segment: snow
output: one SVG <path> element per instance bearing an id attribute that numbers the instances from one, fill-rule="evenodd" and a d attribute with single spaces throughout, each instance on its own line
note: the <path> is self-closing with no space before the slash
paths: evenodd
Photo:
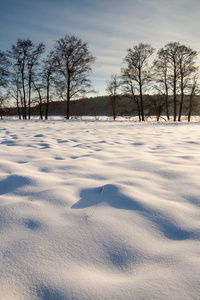
<path id="1" fill-rule="evenodd" d="M 57 300 L 114 299 L 118 300 L 135 299 L 169 299 L 199 299 L 200 291 L 200 180 L 200 123 L 142 123 L 130 121 L 52 120 L 46 121 L 26 120 L 22 121 L 12 120 L 3 120 L 0 124 L 0 300 Z"/>

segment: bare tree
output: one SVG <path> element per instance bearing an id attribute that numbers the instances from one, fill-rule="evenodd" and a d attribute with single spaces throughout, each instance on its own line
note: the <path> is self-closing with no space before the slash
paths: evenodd
<path id="1" fill-rule="evenodd" d="M 185 45 L 180 45 L 179 48 L 180 48 L 179 55 L 179 60 L 180 80 L 180 88 L 181 96 L 179 110 L 178 121 L 181 121 L 182 110 L 183 106 L 184 96 L 185 88 L 186 90 L 187 86 L 191 80 L 191 75 L 192 75 L 196 72 L 198 68 L 195 65 L 195 60 L 197 56 L 197 52 L 192 50 L 190 47 L 186 47 Z"/>
<path id="2" fill-rule="evenodd" d="M 43 54 L 45 50 L 45 47 L 43 43 L 41 43 L 37 45 L 32 43 L 32 47 L 30 47 L 28 54 L 28 61 L 27 65 L 28 69 L 28 117 L 30 120 L 30 116 L 31 112 L 30 113 L 31 107 L 31 96 L 32 82 L 36 81 L 34 77 L 37 77 L 39 74 L 38 70 L 36 70 L 39 65 L 41 54 Z"/>
<path id="3" fill-rule="evenodd" d="M 26 91 L 26 84 L 25 82 L 27 74 L 26 73 L 26 67 L 28 59 L 28 53 L 29 49 L 32 45 L 32 43 L 29 39 L 25 40 L 18 39 L 16 45 L 12 45 L 12 50 L 8 51 L 9 57 L 10 57 L 12 61 L 12 65 L 15 73 L 16 69 L 20 77 L 19 78 L 21 84 L 21 88 L 22 92 L 21 93 L 23 104 L 23 119 L 27 118 L 26 112 L 27 114 L 27 110 Z"/>
<path id="4" fill-rule="evenodd" d="M 23 116 L 24 120 L 27 118 L 27 104 L 28 106 L 28 115 L 30 119 L 31 90 L 31 86 L 33 78 L 33 74 L 37 75 L 34 73 L 34 69 L 39 63 L 39 59 L 45 48 L 43 43 L 38 44 L 34 44 L 30 39 L 23 40 L 18 38 L 16 45 L 12 45 L 12 50 L 7 52 L 12 62 L 13 72 L 18 72 L 18 81 L 17 86 L 20 87 L 20 94 L 22 98 Z M 28 97 L 28 102 L 27 100 Z"/>
<path id="5" fill-rule="evenodd" d="M 113 119 L 115 120 L 117 115 L 117 100 L 119 96 L 118 94 L 118 90 L 120 86 L 120 80 L 119 80 L 117 75 L 111 75 L 111 79 L 107 82 L 107 89 L 106 89 L 108 93 L 110 100 L 110 102 L 112 110 Z"/>
<path id="6" fill-rule="evenodd" d="M 91 71 L 91 64 L 95 61 L 95 57 L 89 52 L 87 43 L 83 43 L 82 40 L 78 38 L 73 35 L 71 36 L 67 35 L 63 38 L 57 40 L 54 49 L 54 53 L 56 57 L 57 71 L 59 77 L 57 83 L 62 99 L 66 100 L 67 104 L 66 118 L 69 119 L 70 114 L 69 105 L 72 98 L 78 97 L 86 92 L 87 90 L 91 88 L 91 84 L 88 76 Z"/>
<path id="7" fill-rule="evenodd" d="M 133 80 L 134 76 L 132 74 L 133 71 L 127 68 L 128 69 L 122 69 L 122 83 L 124 92 L 126 96 L 127 97 L 131 99 L 136 105 L 138 114 L 139 121 L 141 121 L 141 113 L 140 104 L 140 100 L 137 94 L 137 90 L 135 81 Z"/>
<path id="8" fill-rule="evenodd" d="M 134 46 L 133 45 L 133 49 L 128 49 L 128 53 L 124 59 L 124 63 L 128 66 L 127 67 L 122 69 L 122 75 L 124 78 L 128 77 L 134 82 L 137 87 L 137 91 L 139 94 L 139 106 L 140 110 L 141 120 L 144 121 L 144 108 L 143 93 L 144 87 L 151 79 L 150 73 L 150 69 L 148 67 L 148 60 L 150 56 L 154 53 L 154 48 L 150 46 L 152 45 L 140 43 L 138 45 Z"/>
<path id="9" fill-rule="evenodd" d="M 16 103 L 18 115 L 19 119 L 21 119 L 21 110 L 22 112 L 22 116 L 24 115 L 23 110 L 23 104 L 21 92 L 21 85 L 19 72 L 17 69 L 16 72 L 10 72 L 10 78 L 8 86 L 8 96 L 16 100 Z"/>
<path id="10" fill-rule="evenodd" d="M 184 92 L 190 80 L 190 76 L 195 73 L 197 69 L 195 65 L 195 60 L 197 56 L 197 52 L 192 50 L 191 48 L 181 44 L 177 42 L 170 42 L 163 48 L 159 50 L 158 55 L 158 62 L 163 63 L 163 67 L 166 73 L 165 72 L 166 77 L 164 77 L 165 85 L 167 89 L 171 86 L 173 97 L 173 108 L 174 122 L 177 118 L 177 112 L 178 114 L 178 121 L 180 121 L 182 112 L 184 97 Z M 179 114 L 178 111 L 178 103 L 177 98 L 180 91 L 180 97 Z"/>
<path id="11" fill-rule="evenodd" d="M 45 119 L 48 119 L 49 108 L 50 96 L 50 88 L 52 83 L 54 83 L 54 76 L 56 65 L 56 57 L 54 52 L 52 50 L 43 61 L 42 74 L 42 78 L 44 87 L 46 91 L 46 102 L 45 115 Z"/>
<path id="12" fill-rule="evenodd" d="M 154 71 L 154 79 L 156 83 L 156 84 L 154 87 L 161 96 L 162 94 L 162 97 L 160 99 L 164 97 L 165 99 L 165 108 L 168 121 L 169 119 L 169 91 L 168 72 L 168 60 L 166 51 L 164 49 L 160 49 L 157 54 L 158 57 L 157 58 L 153 63 Z"/>

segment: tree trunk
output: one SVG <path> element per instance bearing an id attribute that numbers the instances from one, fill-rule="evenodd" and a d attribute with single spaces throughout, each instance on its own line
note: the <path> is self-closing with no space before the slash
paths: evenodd
<path id="1" fill-rule="evenodd" d="M 43 117 L 42 108 L 41 98 L 40 100 L 39 107 L 40 118 L 42 121 Z"/>
<path id="2" fill-rule="evenodd" d="M 49 79 L 48 77 L 47 84 L 47 100 L 46 104 L 45 117 L 46 121 L 48 118 L 49 104 L 49 92 L 50 84 Z"/>
<path id="3" fill-rule="evenodd" d="M 188 116 L 188 122 L 190 122 L 191 118 L 191 111 L 189 109 Z"/>
<path id="4" fill-rule="evenodd" d="M 21 94 L 20 92 L 20 95 L 21 106 L 22 112 L 22 117 L 24 120 L 24 107 L 23 98 Z"/>
<path id="5" fill-rule="evenodd" d="M 116 96 L 114 96 L 113 103 L 113 118 L 115 121 L 116 117 Z"/>
<path id="6" fill-rule="evenodd" d="M 43 117 L 42 106 L 42 99 L 40 91 L 40 89 L 38 89 L 39 101 L 40 99 L 39 106 L 39 110 L 40 118 L 42 121 Z"/>
<path id="7" fill-rule="evenodd" d="M 19 91 L 17 87 L 17 100 L 16 98 L 17 102 L 17 106 L 18 116 L 21 121 L 21 115 L 19 105 Z"/>
<path id="8" fill-rule="evenodd" d="M 189 101 L 189 105 L 188 118 L 188 122 L 190 122 L 191 118 L 192 104 L 193 94 L 191 93 Z"/>
<path id="9" fill-rule="evenodd" d="M 141 112 L 139 111 L 141 111 L 140 108 L 139 102 L 137 101 L 138 117 L 140 122 L 141 120 Z"/>
<path id="10" fill-rule="evenodd" d="M 31 102 L 31 75 L 29 75 L 29 84 L 28 99 L 28 117 L 30 120 L 31 111 L 29 110 L 31 110 L 30 106 Z"/>
<path id="11" fill-rule="evenodd" d="M 174 81 L 173 85 L 174 83 L 173 89 L 174 103 L 174 121 L 176 121 L 177 109 L 177 102 L 176 87 L 176 69 L 174 72 Z"/>
<path id="12" fill-rule="evenodd" d="M 22 82 L 23 96 L 23 109 L 24 107 L 23 112 L 23 119 L 26 119 L 27 118 L 26 113 L 26 94 L 25 87 L 24 78 L 24 74 L 22 70 Z"/>
<path id="13" fill-rule="evenodd" d="M 170 117 L 169 119 L 169 103 L 168 99 L 169 101 L 168 92 L 168 88 L 166 80 L 165 83 L 165 101 L 166 113 L 168 121 L 169 121 Z"/>
<path id="14" fill-rule="evenodd" d="M 69 119 L 70 111 L 69 112 L 70 98 L 70 78 L 68 75 L 67 86 L 67 110 L 66 119 Z"/>
<path id="15" fill-rule="evenodd" d="M 142 121 L 144 121 L 144 114 L 143 99 L 142 85 L 141 72 L 141 68 L 139 71 L 139 83 L 140 97 L 140 105 L 141 113 Z"/>
<path id="16" fill-rule="evenodd" d="M 133 96 L 133 100 L 135 101 L 137 106 L 138 114 L 139 121 L 141 121 L 141 112 L 139 102 L 139 100 L 138 100 L 136 95 L 135 95 L 132 83 L 130 83 L 132 96 Z"/>
<path id="17" fill-rule="evenodd" d="M 192 104 L 193 98 L 195 94 L 195 90 L 196 84 L 194 83 L 192 87 L 192 89 L 189 100 L 189 105 L 188 118 L 188 122 L 190 122 L 191 118 L 192 108 Z"/>
<path id="18" fill-rule="evenodd" d="M 144 114 L 143 101 L 142 88 L 140 84 L 140 105 L 141 113 L 142 121 L 144 121 Z"/>
<path id="19" fill-rule="evenodd" d="M 183 82 L 183 78 L 181 75 L 181 99 L 180 103 L 179 112 L 178 121 L 181 121 L 182 110 L 184 97 L 184 89 Z"/>

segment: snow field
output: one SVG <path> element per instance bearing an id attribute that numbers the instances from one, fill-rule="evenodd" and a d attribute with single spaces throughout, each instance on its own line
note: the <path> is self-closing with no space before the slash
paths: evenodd
<path id="1" fill-rule="evenodd" d="M 34 120 L 28 121 L 4 120 L 0 124 L 0 300 L 58 300 L 115 299 L 120 300 L 139 299 L 199 299 L 200 291 L 200 171 L 199 147 L 200 143 L 200 123 L 142 123 L 127 121 L 65 121 L 61 120 L 39 121 Z"/>

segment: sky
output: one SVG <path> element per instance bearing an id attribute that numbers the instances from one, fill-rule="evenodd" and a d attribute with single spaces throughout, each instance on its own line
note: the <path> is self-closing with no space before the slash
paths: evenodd
<path id="1" fill-rule="evenodd" d="M 75 35 L 83 41 L 88 43 L 89 51 L 96 57 L 96 61 L 92 68 L 91 80 L 94 88 L 100 96 L 105 93 L 107 82 L 113 74 L 120 75 L 120 71 L 123 64 L 123 60 L 127 53 L 127 49 L 131 48 L 141 42 L 150 44 L 155 48 L 155 52 L 169 42 L 179 42 L 186 45 L 197 51 L 200 51 L 200 0 L 194 0 L 100 0 L 10 0 L 0 0 L 0 50 L 3 51 L 9 50 L 13 44 L 15 44 L 18 38 L 23 39 L 30 38 L 33 42 L 38 43 L 43 42 L 46 46 L 46 52 L 51 50 L 56 40 L 66 35 Z"/>

